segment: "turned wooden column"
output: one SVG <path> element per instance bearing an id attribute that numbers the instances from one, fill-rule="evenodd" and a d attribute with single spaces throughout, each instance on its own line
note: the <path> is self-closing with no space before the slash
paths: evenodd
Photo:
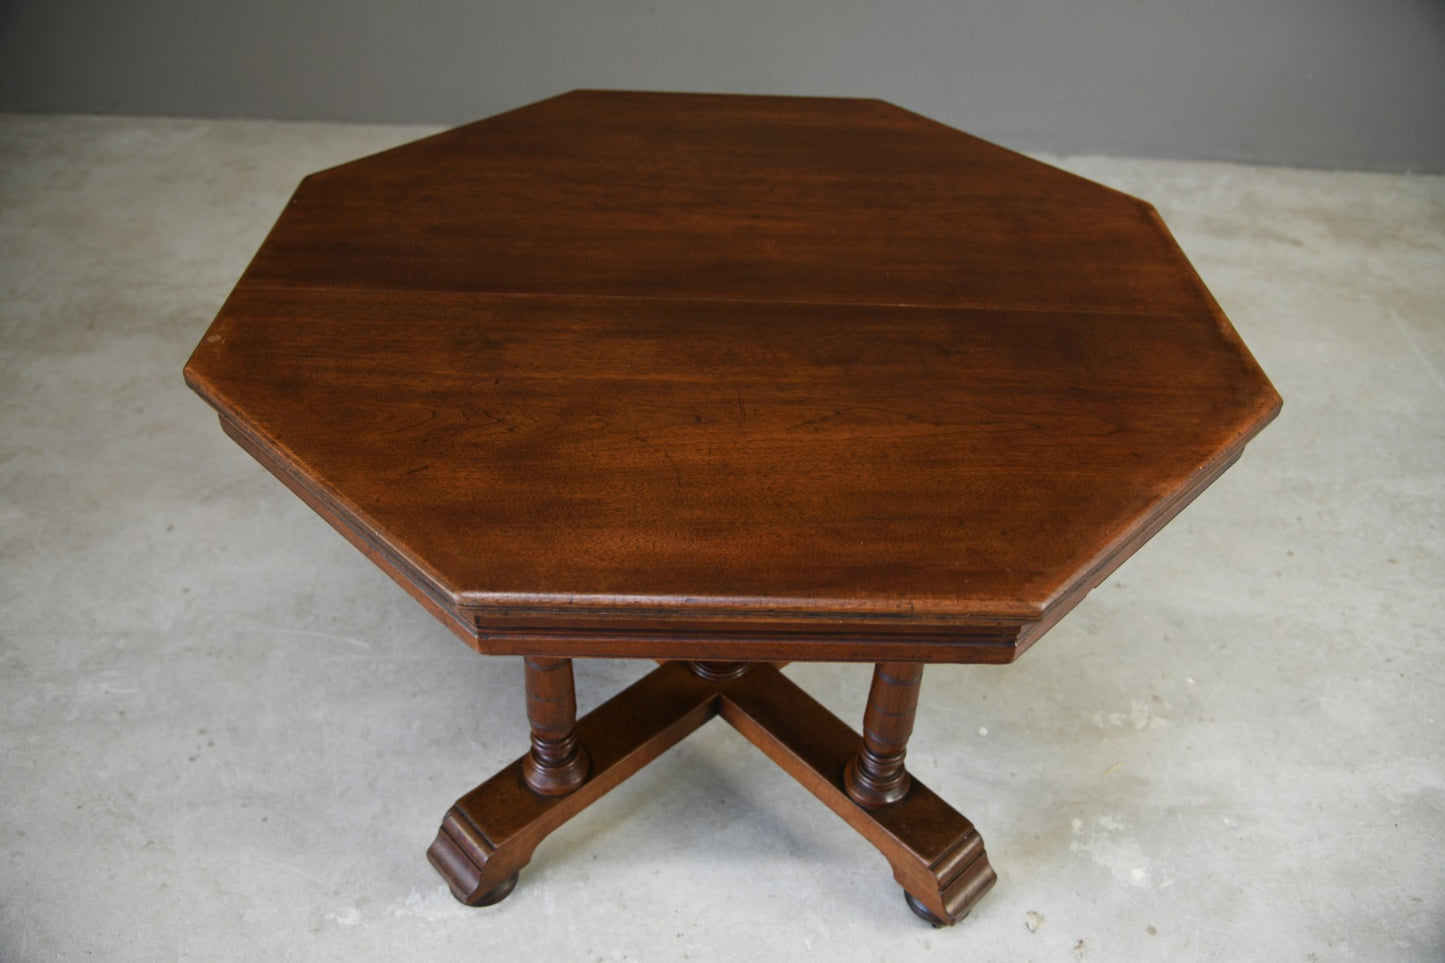
<path id="1" fill-rule="evenodd" d="M 885 662 L 876 664 L 863 721 L 863 740 L 858 755 L 847 764 L 844 783 L 848 795 L 861 806 L 872 809 L 885 807 L 903 798 L 908 793 L 910 778 L 904 766 L 907 743 L 912 731 L 924 665 L 920 663 Z"/>
<path id="2" fill-rule="evenodd" d="M 524 781 L 534 791 L 545 796 L 561 796 L 571 792 L 585 780 L 589 770 L 589 760 L 585 750 L 579 746 L 574 729 L 576 720 L 576 701 L 571 659 L 528 656 L 525 660 L 525 684 L 528 718 L 531 731 L 531 748 L 523 763 Z"/>
<path id="3" fill-rule="evenodd" d="M 750 663 L 744 662 L 700 661 L 693 661 L 689 663 L 693 672 L 700 677 L 709 681 L 718 682 L 739 678 L 751 667 Z"/>

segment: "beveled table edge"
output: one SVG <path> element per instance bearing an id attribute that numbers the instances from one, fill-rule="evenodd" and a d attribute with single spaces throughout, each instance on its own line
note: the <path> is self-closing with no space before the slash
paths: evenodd
<path id="1" fill-rule="evenodd" d="M 1281 410 L 1278 395 L 1266 400 L 1258 418 L 1215 461 L 1198 472 L 1190 484 L 1122 534 L 1039 610 L 1016 604 L 1016 612 L 983 614 L 931 611 L 887 602 L 852 600 L 829 609 L 827 600 L 661 598 L 469 596 L 450 591 L 435 575 L 382 538 L 330 493 L 323 491 L 285 458 L 285 453 L 231 416 L 187 370 L 187 383 L 219 411 L 222 430 L 474 650 L 485 654 L 746 661 L 905 661 L 1000 664 L 1012 662 L 1241 457 L 1244 447 Z"/>

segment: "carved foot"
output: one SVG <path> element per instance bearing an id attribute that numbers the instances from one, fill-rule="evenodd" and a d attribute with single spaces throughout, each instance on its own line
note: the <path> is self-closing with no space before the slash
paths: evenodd
<path id="1" fill-rule="evenodd" d="M 469 906 L 490 906 L 506 898 L 515 889 L 519 873 L 512 866 L 516 859 L 494 859 L 498 848 L 455 806 L 445 817 L 437 837 L 428 851 L 428 859 L 446 881 L 455 898 Z M 526 865 L 532 855 L 528 850 L 520 861 L 520 865 Z"/>
<path id="2" fill-rule="evenodd" d="M 971 827 L 967 832 L 924 870 L 924 882 L 933 884 L 919 888 L 916 883 L 909 883 L 918 890 L 917 895 L 905 886 L 905 901 L 916 915 L 935 926 L 950 926 L 967 916 L 972 907 L 996 882 L 996 874 L 988 862 L 981 838 Z M 905 867 L 903 873 L 895 863 L 895 877 L 917 876 L 916 867 Z"/>

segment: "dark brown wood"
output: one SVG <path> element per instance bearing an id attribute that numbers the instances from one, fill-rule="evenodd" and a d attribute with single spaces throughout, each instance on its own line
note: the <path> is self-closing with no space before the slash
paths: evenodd
<path id="1" fill-rule="evenodd" d="M 471 905 L 486 905 L 505 897 L 543 838 L 714 716 L 720 715 L 851 825 L 883 854 L 913 906 L 939 923 L 952 924 L 960 920 L 996 880 L 979 835 L 970 822 L 915 779 L 906 796 L 880 811 L 865 810 L 852 799 L 841 775 L 862 738 L 770 665 L 753 665 L 710 681 L 682 663 L 667 663 L 577 722 L 578 738 L 593 748 L 593 776 L 567 796 L 547 797 L 528 791 L 524 774 L 528 754 L 457 801 L 446 817 L 428 856 L 459 899 Z"/>
<path id="2" fill-rule="evenodd" d="M 713 661 L 809 660 L 1010 662 L 1228 465 L 1278 408 L 1278 397 L 1152 210 L 1144 203 L 876 101 L 577 92 L 311 176 L 301 186 L 186 368 L 189 382 L 220 411 L 227 430 L 479 651 L 501 654 L 673 658 Z"/>
<path id="3" fill-rule="evenodd" d="M 941 923 L 950 925 L 963 918 L 997 878 L 986 857 L 983 843 L 973 824 L 915 778 L 907 795 L 891 806 L 872 811 L 859 806 L 848 793 L 843 780 L 844 768 L 856 756 L 861 736 L 776 670 L 760 666 L 724 691 L 721 709 L 724 718 L 876 847 L 888 861 L 899 885 Z"/>
<path id="4" fill-rule="evenodd" d="M 539 795 L 528 787 L 523 772 L 529 752 L 458 800 L 444 818 L 440 831 L 427 855 L 458 899 L 470 905 L 485 905 L 509 893 L 513 878 L 530 860 L 537 845 L 550 833 L 715 715 L 716 687 L 681 663 L 667 663 L 576 722 L 577 739 L 589 748 L 592 775 L 573 792 L 560 796 Z"/>
<path id="5" fill-rule="evenodd" d="M 524 660 L 527 713 L 531 731 L 531 748 L 523 764 L 524 781 L 532 790 L 546 796 L 564 795 L 572 791 L 586 779 L 589 766 L 588 753 L 579 744 L 575 733 L 576 705 L 571 659 L 528 657 Z"/>
<path id="6" fill-rule="evenodd" d="M 907 744 L 912 732 L 924 665 L 916 663 L 880 663 L 875 668 L 863 721 L 863 740 L 858 752 L 847 764 L 845 783 L 849 796 L 865 808 L 878 808 L 890 805 L 903 798 L 909 790 L 910 778 L 904 764 Z"/>
<path id="7" fill-rule="evenodd" d="M 924 662 L 1011 662 L 1230 465 L 1281 406 L 1279 397 L 1150 205 L 878 101 L 578 91 L 307 177 L 186 366 L 186 381 L 218 411 L 224 430 L 469 645 L 484 653 L 524 655 L 532 750 L 454 805 L 429 854 L 458 897 L 477 906 L 505 898 L 541 838 L 718 713 L 877 846 L 921 917 L 955 923 L 995 879 L 974 827 L 914 779 L 903 764 Z M 854 659 L 877 664 L 861 738 L 765 663 Z M 654 657 L 664 666 L 577 722 L 572 657 Z"/>
<path id="8" fill-rule="evenodd" d="M 691 663 L 692 670 L 701 677 L 711 681 L 722 681 L 737 678 L 747 671 L 751 664 L 742 662 L 719 662 L 698 661 Z"/>

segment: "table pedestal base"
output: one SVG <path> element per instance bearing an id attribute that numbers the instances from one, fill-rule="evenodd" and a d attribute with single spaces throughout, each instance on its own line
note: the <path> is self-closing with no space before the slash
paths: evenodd
<path id="1" fill-rule="evenodd" d="M 864 724 L 867 741 L 770 665 L 758 663 L 733 672 L 712 663 L 667 662 L 574 724 L 575 744 L 585 750 L 588 768 L 575 787 L 560 795 L 550 784 L 539 791 L 528 777 L 530 752 L 459 799 L 446 815 L 427 856 L 459 900 L 472 906 L 490 905 L 506 897 L 541 839 L 715 716 L 721 716 L 869 840 L 887 858 L 912 910 L 936 925 L 951 925 L 965 916 L 996 880 L 974 825 L 915 778 L 904 781 L 901 793 L 883 793 L 861 805 L 846 773 L 857 768 L 861 749 L 875 752 L 882 743 L 878 733 L 894 732 L 900 741 L 895 753 L 899 771 L 916 698 L 916 682 L 891 698 L 906 704 L 901 711 L 884 697 L 895 682 L 884 670 L 900 666 L 892 662 L 878 666 Z"/>

